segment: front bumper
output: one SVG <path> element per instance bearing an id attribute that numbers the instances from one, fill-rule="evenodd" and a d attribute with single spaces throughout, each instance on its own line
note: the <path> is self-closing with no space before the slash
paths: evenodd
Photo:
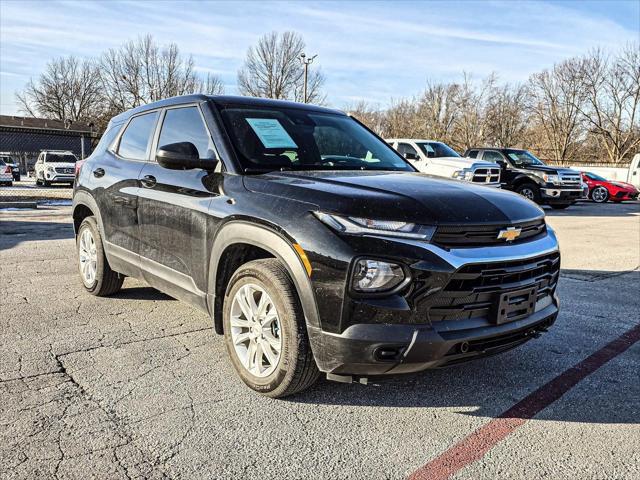
<path id="1" fill-rule="evenodd" d="M 60 183 L 74 182 L 75 178 L 75 175 L 71 174 L 72 175 L 64 174 L 53 174 L 47 173 L 45 176 L 46 181 L 53 183 L 61 182 Z"/>
<path id="2" fill-rule="evenodd" d="M 382 325 L 360 324 L 351 326 L 340 335 L 322 333 L 322 345 L 329 358 L 335 359 L 326 372 L 336 375 L 363 376 L 407 373 L 464 362 L 486 356 L 494 355 L 516 347 L 538 336 L 555 322 L 558 312 L 558 299 L 554 296 L 552 301 L 525 319 L 499 325 L 489 325 L 463 330 L 449 331 L 428 325 Z"/>
<path id="3" fill-rule="evenodd" d="M 555 290 L 559 269 L 558 243 L 553 230 L 549 228 L 545 235 L 534 240 L 497 246 L 447 249 L 415 240 L 397 240 L 395 248 L 414 248 L 430 256 L 411 264 L 413 283 L 406 296 L 396 295 L 393 299 L 345 300 L 350 322 L 336 333 L 309 326 L 312 347 L 320 370 L 334 375 L 355 376 L 381 375 L 412 372 L 461 362 L 507 350 L 537 336 L 555 322 L 559 305 Z M 494 314 L 502 307 L 501 294 L 534 287 L 536 294 L 535 307 L 523 316 L 499 324 Z M 468 286 L 448 287 L 461 281 L 475 281 L 483 279 L 467 295 Z M 490 276 L 503 275 L 504 283 L 495 283 Z"/>
<path id="4" fill-rule="evenodd" d="M 584 192 L 582 188 L 575 188 L 571 189 L 561 188 L 541 188 L 540 191 L 541 199 L 546 203 L 567 203 L 577 201 L 584 197 Z"/>

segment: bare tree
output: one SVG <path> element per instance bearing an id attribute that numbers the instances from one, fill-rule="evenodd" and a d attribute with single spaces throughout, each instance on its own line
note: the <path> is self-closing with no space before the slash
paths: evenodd
<path id="1" fill-rule="evenodd" d="M 580 112 L 584 103 L 584 91 L 581 78 L 582 60 L 573 58 L 562 62 L 551 69 L 534 75 L 529 79 L 530 109 L 532 117 L 544 133 L 546 142 L 555 161 L 563 163 L 574 158 L 580 147 L 581 135 L 584 131 L 582 124 L 583 118 Z"/>
<path id="2" fill-rule="evenodd" d="M 456 118 L 452 141 L 452 146 L 462 151 L 472 147 L 484 144 L 486 139 L 488 130 L 487 117 L 485 113 L 487 100 L 488 96 L 495 86 L 497 79 L 493 74 L 481 81 L 479 85 L 475 83 L 469 74 L 464 73 L 463 82 L 460 86 L 457 97 L 457 108 L 459 112 Z"/>
<path id="3" fill-rule="evenodd" d="M 526 137 L 528 124 L 526 108 L 527 94 L 525 86 L 504 84 L 493 88 L 489 96 L 486 108 L 487 135 L 486 140 L 490 145 L 506 148 L 522 144 Z"/>
<path id="4" fill-rule="evenodd" d="M 241 94 L 245 95 L 278 99 L 302 100 L 303 95 L 304 71 L 299 58 L 300 54 L 305 50 L 305 43 L 302 37 L 294 32 L 285 32 L 281 35 L 276 32 L 272 32 L 261 37 L 257 45 L 249 48 L 245 62 L 243 66 L 238 73 L 238 88 Z M 324 77 L 321 72 L 313 68 L 309 73 L 308 80 L 308 101 L 314 103 L 321 103 L 325 100 L 321 90 L 324 83 Z"/>
<path id="5" fill-rule="evenodd" d="M 354 105 L 346 108 L 346 112 L 367 126 L 379 135 L 386 136 L 386 123 L 385 112 L 372 106 L 363 100 Z"/>
<path id="6" fill-rule="evenodd" d="M 154 40 L 152 36 L 147 35 L 135 41 L 128 42 L 118 49 L 110 49 L 101 57 L 101 76 L 105 92 L 111 103 L 110 110 L 117 111 L 123 111 L 137 106 L 173 96 L 193 93 L 199 90 L 202 84 L 194 70 L 194 62 L 192 57 L 183 58 L 176 43 L 161 48 Z"/>
<path id="7" fill-rule="evenodd" d="M 223 84 L 219 77 L 210 73 L 208 73 L 206 77 L 201 80 L 198 88 L 198 92 L 209 95 L 219 95 L 224 94 L 225 89 Z"/>
<path id="8" fill-rule="evenodd" d="M 419 99 L 416 114 L 419 125 L 420 135 L 426 138 L 433 139 L 438 139 L 445 142 L 451 142 L 453 138 L 453 132 L 456 121 L 459 115 L 458 100 L 460 86 L 456 84 L 439 83 L 428 81 L 425 89 L 422 95 Z"/>
<path id="9" fill-rule="evenodd" d="M 591 132 L 599 141 L 611 162 L 617 163 L 636 151 L 640 145 L 640 44 L 628 44 L 619 54 L 612 59 L 601 50 L 596 50 L 585 58 L 581 77 L 586 94 L 586 105 L 577 105 L 590 127 Z"/>
<path id="10" fill-rule="evenodd" d="M 81 120 L 90 121 L 101 114 L 104 97 L 100 82 L 100 73 L 96 65 L 92 61 L 86 60 L 82 61 L 72 56 L 52 60 L 37 80 L 30 79 L 22 92 L 15 95 L 22 111 L 28 115 L 55 119 L 76 121 Z"/>

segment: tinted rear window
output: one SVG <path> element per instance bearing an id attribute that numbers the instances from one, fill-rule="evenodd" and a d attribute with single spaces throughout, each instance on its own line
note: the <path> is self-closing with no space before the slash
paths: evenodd
<path id="1" fill-rule="evenodd" d="M 121 138 L 118 150 L 118 154 L 125 158 L 136 160 L 145 160 L 147 151 L 155 125 L 157 116 L 157 112 L 154 112 L 137 116 L 132 119 L 126 128 Z"/>

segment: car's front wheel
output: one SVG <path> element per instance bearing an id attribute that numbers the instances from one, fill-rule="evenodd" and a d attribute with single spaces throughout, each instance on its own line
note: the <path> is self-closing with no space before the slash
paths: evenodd
<path id="1" fill-rule="evenodd" d="M 254 390 L 273 398 L 284 397 L 301 391 L 311 386 L 320 376 L 311 350 L 303 312 L 294 286 L 285 267 L 276 259 L 250 261 L 236 271 L 228 285 L 224 300 L 223 315 L 225 341 L 232 364 L 245 384 Z"/>
<path id="2" fill-rule="evenodd" d="M 528 199 L 537 203 L 541 202 L 540 201 L 540 193 L 539 189 L 535 184 L 531 183 L 525 183 L 516 188 L 516 192 Z"/>
<path id="3" fill-rule="evenodd" d="M 609 193 L 607 189 L 605 187 L 599 186 L 592 190 L 591 196 L 592 200 L 597 203 L 606 203 L 609 197 Z"/>
<path id="4" fill-rule="evenodd" d="M 102 241 L 98 226 L 94 217 L 87 217 L 82 222 L 78 232 L 77 241 L 77 251 L 79 271 L 83 285 L 87 291 L 96 296 L 108 296 L 120 290 L 124 281 L 124 277 L 111 269 L 104 252 Z"/>

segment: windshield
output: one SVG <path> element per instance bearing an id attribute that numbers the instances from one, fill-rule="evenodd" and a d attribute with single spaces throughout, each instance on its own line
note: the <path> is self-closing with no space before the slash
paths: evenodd
<path id="1" fill-rule="evenodd" d="M 245 172 L 254 173 L 276 170 L 370 170 L 415 171 L 391 147 L 371 133 L 353 119 L 347 116 L 286 108 L 280 109 L 253 107 L 227 107 L 222 110 L 222 118 L 238 153 Z"/>
<path id="2" fill-rule="evenodd" d="M 48 153 L 46 156 L 46 163 L 75 163 L 77 160 L 75 156 L 71 154 L 57 154 Z"/>
<path id="3" fill-rule="evenodd" d="M 593 180 L 602 181 L 607 181 L 605 178 L 590 172 L 589 172 L 585 174 L 587 177 Z"/>
<path id="4" fill-rule="evenodd" d="M 430 158 L 447 157 L 460 157 L 460 155 L 450 147 L 444 143 L 436 142 L 418 142 L 417 144 L 426 156 Z"/>
<path id="5" fill-rule="evenodd" d="M 528 151 L 524 150 L 507 150 L 506 152 L 511 162 L 517 166 L 530 165 L 539 165 L 544 166 L 545 164 Z"/>

